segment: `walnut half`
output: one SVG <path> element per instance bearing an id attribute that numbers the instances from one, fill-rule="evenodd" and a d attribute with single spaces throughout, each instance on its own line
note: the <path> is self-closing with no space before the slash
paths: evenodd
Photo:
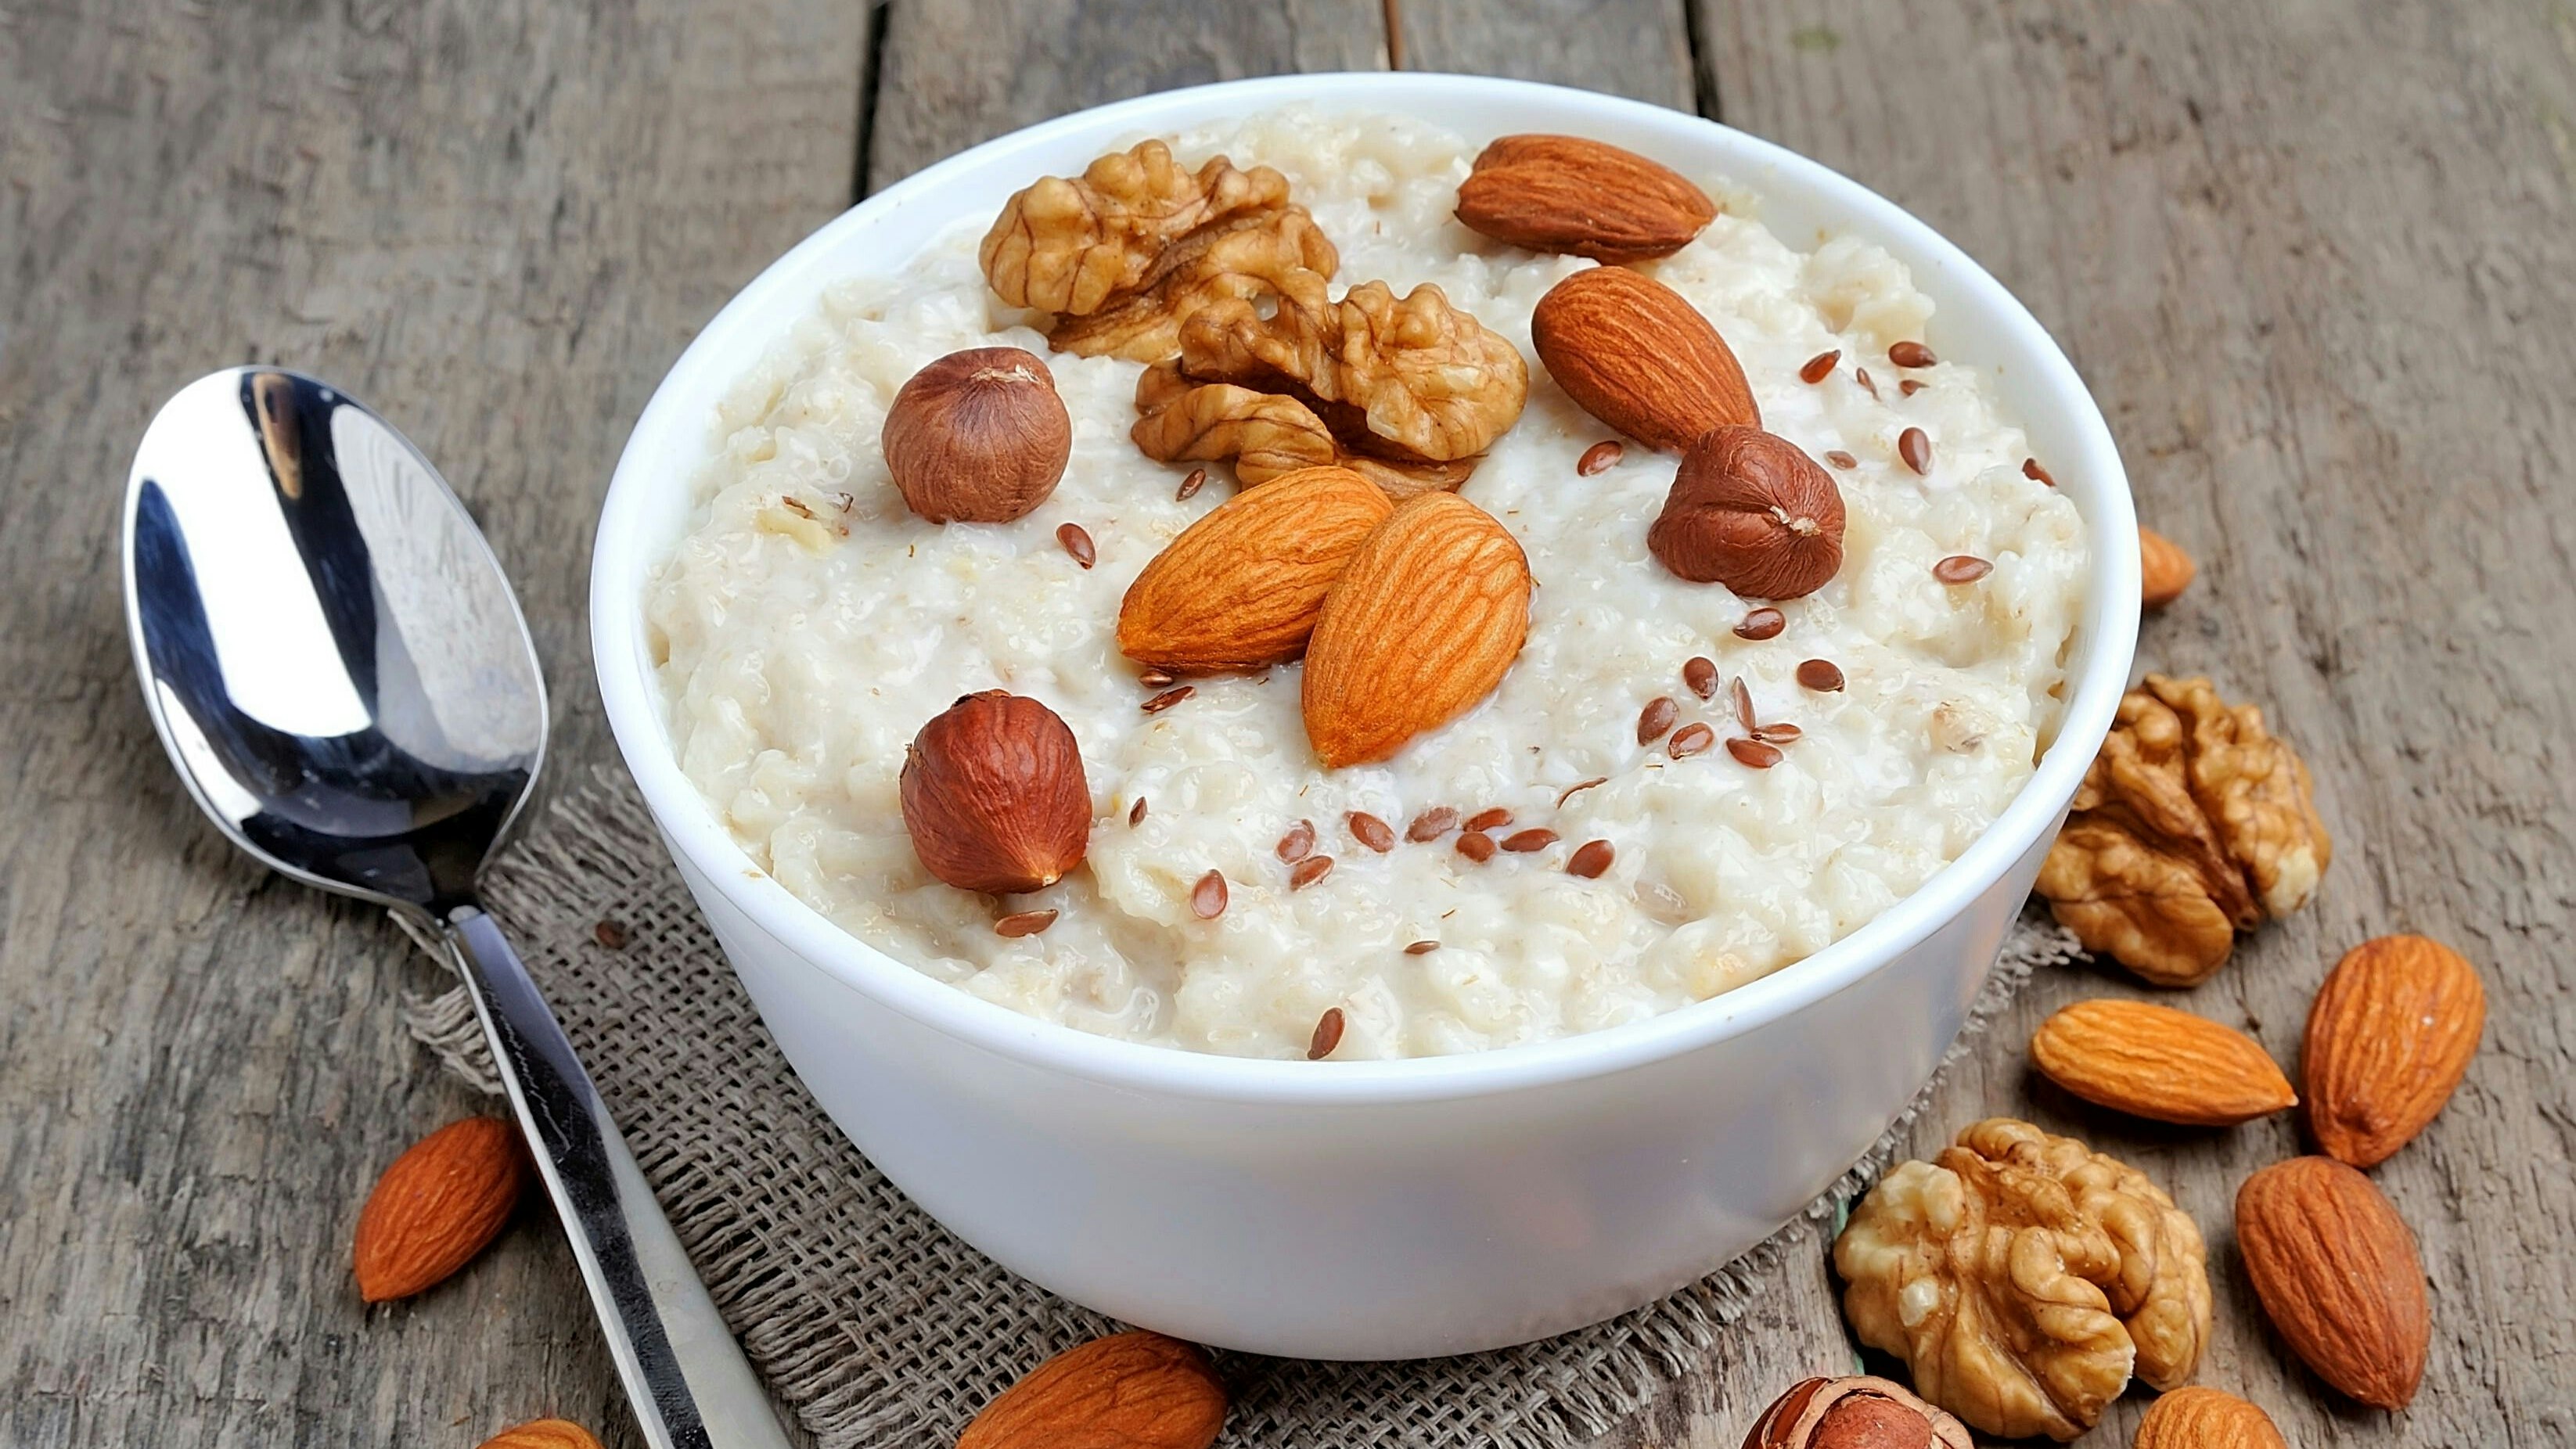
<path id="1" fill-rule="evenodd" d="M 1365 282 L 1331 302 L 1320 278 L 1297 278 L 1281 290 L 1268 317 L 1249 299 L 1219 298 L 1191 312 L 1179 328 L 1180 355 L 1148 370 L 1139 383 L 1133 439 L 1148 456 L 1168 462 L 1237 458 L 1238 477 L 1247 487 L 1295 467 L 1338 464 L 1364 473 L 1399 499 L 1432 489 L 1456 489 L 1484 452 L 1519 418 L 1528 394 L 1527 368 L 1517 348 L 1426 283 L 1399 300 L 1384 282 Z"/>
<path id="2" fill-rule="evenodd" d="M 1179 323 L 1193 310 L 1221 297 L 1239 300 L 1269 295 L 1296 278 L 1311 277 L 1318 285 L 1338 268 L 1338 253 L 1305 210 L 1289 201 L 1286 177 L 1266 165 L 1242 171 L 1220 156 L 1192 172 L 1175 162 L 1165 142 L 1148 139 L 1127 151 L 1098 157 L 1079 178 L 1045 177 L 1011 197 L 978 248 L 987 282 L 1005 303 L 1055 315 L 1042 326 L 1056 350 L 1153 362 L 1177 351 Z"/>
<path id="3" fill-rule="evenodd" d="M 1845 1313 L 1862 1342 L 1905 1359 L 1917 1393 L 1989 1435 L 2073 1439 L 2094 1423 L 2133 1375 L 2162 1390 L 2183 1383 L 2198 1365 L 2212 1317 L 2203 1241 L 2193 1220 L 2139 1172 L 2072 1139 L 2052 1136 L 2027 1123 L 1999 1118 L 1973 1124 L 1931 1162 L 1907 1162 L 1888 1172 L 1857 1208 L 1834 1246 L 1835 1268 L 1846 1281 Z"/>
<path id="4" fill-rule="evenodd" d="M 2268 734 L 2259 708 L 2226 706 L 2206 679 L 2176 680 L 2153 674 L 2123 698 L 2114 727 L 2075 795 L 2073 812 L 2043 866 L 2036 887 L 2089 950 L 2108 954 L 2154 984 L 2197 985 L 2228 959 L 2237 932 L 2304 907 L 2331 859 L 2331 838 L 2314 808 L 2312 784 L 2305 766 L 2285 743 Z"/>

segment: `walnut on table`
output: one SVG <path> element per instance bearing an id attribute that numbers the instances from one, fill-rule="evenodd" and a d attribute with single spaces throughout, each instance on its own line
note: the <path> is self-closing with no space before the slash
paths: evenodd
<path id="1" fill-rule="evenodd" d="M 2305 766 L 2285 743 L 2268 734 L 2259 708 L 2226 706 L 2206 679 L 2177 680 L 2153 674 L 2123 698 L 2115 724 L 2074 797 L 2073 812 L 2043 865 L 2036 887 L 2087 949 L 2107 954 L 2156 985 L 2189 986 L 2204 980 L 2230 957 L 2236 933 L 2304 907 L 2331 859 L 2331 838 L 2314 808 L 2312 783 Z"/>
<path id="2" fill-rule="evenodd" d="M 1040 327 L 1059 351 L 1153 362 L 1177 351 L 1179 323 L 1196 308 L 1219 298 L 1242 300 L 1266 296 L 1300 276 L 1319 284 L 1338 267 L 1338 254 L 1304 208 L 1289 201 L 1286 177 L 1267 165 L 1241 170 L 1220 156 L 1192 172 L 1176 163 L 1164 142 L 1148 139 L 1127 151 L 1099 157 L 1077 178 L 1045 177 L 1011 197 L 978 248 L 986 280 L 1005 303 L 1054 315 Z"/>
<path id="3" fill-rule="evenodd" d="M 1138 387 L 1139 420 L 1130 435 L 1146 455 L 1167 462 L 1236 458 L 1239 479 L 1248 487 L 1296 467 L 1340 464 L 1372 478 L 1396 498 L 1460 486 L 1484 452 L 1517 420 L 1528 398 L 1528 369 L 1517 348 L 1425 283 L 1400 300 L 1384 282 L 1366 282 L 1331 302 L 1320 279 L 1297 278 L 1280 290 L 1270 316 L 1248 299 L 1219 299 L 1192 312 L 1179 328 L 1180 354 L 1146 371 Z"/>
<path id="4" fill-rule="evenodd" d="M 1973 1124 L 1931 1162 L 1907 1162 L 1888 1172 L 1857 1208 L 1833 1248 L 1848 1319 L 1862 1342 L 1905 1359 L 1917 1393 L 1991 1435 L 2069 1440 L 2085 1432 L 2134 1375 L 2161 1390 L 2187 1381 L 2209 1337 L 2211 1303 L 2202 1237 L 2192 1219 L 2141 1173 L 2072 1139 L 2052 1136 L 2027 1123 L 1999 1118 Z"/>

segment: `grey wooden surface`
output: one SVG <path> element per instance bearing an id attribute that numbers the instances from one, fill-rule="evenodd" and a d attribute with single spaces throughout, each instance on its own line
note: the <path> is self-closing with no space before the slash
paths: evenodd
<path id="1" fill-rule="evenodd" d="M 0 0 L 0 750 L 0 1269 L 0 1441 L 12 1445 L 473 1444 L 510 1421 L 561 1412 L 633 1441 L 569 1260 L 541 1207 L 459 1279 L 411 1304 L 364 1310 L 346 1277 L 347 1230 L 373 1173 L 416 1134 L 475 1105 L 404 1038 L 392 1002 L 414 966 L 372 915 L 269 880 L 231 855 L 170 782 L 134 694 L 118 611 L 111 525 L 130 446 L 159 398 L 206 367 L 253 358 L 309 365 L 375 399 L 444 464 L 518 579 L 554 687 L 563 774 L 608 757 L 581 641 L 588 522 L 627 425 L 692 330 L 770 258 L 863 191 L 1012 126 L 1113 97 L 1226 76 L 1386 64 L 1380 0 L 1130 3 L 768 0 L 719 10 L 658 0 L 158 8 Z M 2576 497 L 2568 472 L 2576 281 L 2576 20 L 2559 2 L 2008 0 L 1405 0 L 1400 47 L 1408 66 L 1535 76 L 1697 109 L 1831 163 L 1926 217 L 1999 274 L 2062 340 L 2111 416 L 2147 518 L 2201 559 L 2196 591 L 2146 628 L 2141 659 L 2260 701 L 2313 763 L 2340 854 L 2316 908 L 2264 933 L 2184 1005 L 2246 1025 L 2290 1061 L 2311 991 L 2341 948 L 2393 928 L 2442 935 L 2486 970 L 2492 1025 L 2465 1089 L 2431 1133 L 2375 1173 L 2421 1237 L 2438 1321 L 2425 1393 L 2400 1417 L 2338 1408 L 2256 1317 L 2226 1223 L 2236 1181 L 2298 1146 L 2285 1121 L 2209 1135 L 2129 1126 L 2026 1080 L 2020 1041 L 2049 1009 L 2130 985 L 2086 970 L 2040 980 L 1942 1095 L 1920 1145 L 1993 1111 L 2081 1132 L 2166 1181 L 2211 1235 L 2220 1327 L 2202 1380 L 2250 1394 L 2302 1445 L 2576 1444 L 2576 953 L 2571 953 Z M 1851 1362 L 1820 1253 L 1793 1258 L 1740 1332 L 1618 1442 L 1732 1449 L 1753 1409 L 1792 1378 Z M 2132 1396 L 2085 1444 L 2125 1445 L 2144 1401 Z"/>

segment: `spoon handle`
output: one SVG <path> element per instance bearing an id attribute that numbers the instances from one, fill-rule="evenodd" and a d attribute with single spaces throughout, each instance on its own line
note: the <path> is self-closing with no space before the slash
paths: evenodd
<path id="1" fill-rule="evenodd" d="M 789 1449 L 769 1401 L 706 1291 L 556 1018 L 492 917 L 473 905 L 457 907 L 444 922 L 522 1129 L 564 1226 L 647 1443 L 655 1449 Z"/>

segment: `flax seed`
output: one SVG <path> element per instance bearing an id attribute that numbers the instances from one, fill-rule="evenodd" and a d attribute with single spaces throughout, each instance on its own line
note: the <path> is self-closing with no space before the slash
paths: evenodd
<path id="1" fill-rule="evenodd" d="M 1918 475 L 1928 475 L 1932 464 L 1932 447 L 1927 434 L 1920 427 L 1909 427 L 1901 433 L 1898 442 L 1898 451 L 1905 464 Z"/>
<path id="2" fill-rule="evenodd" d="M 1336 1049 L 1343 1035 L 1345 1024 L 1344 1013 L 1340 1007 L 1329 1008 L 1321 1015 L 1311 1038 L 1306 1058 L 1311 1061 L 1325 1059 Z"/>
<path id="3" fill-rule="evenodd" d="M 1637 742 L 1642 745 L 1652 743 L 1670 731 L 1678 715 L 1679 706 L 1671 697 L 1658 696 L 1646 704 L 1641 711 L 1636 728 Z"/>
<path id="4" fill-rule="evenodd" d="M 995 924 L 996 934 L 1006 938 L 1018 938 L 1042 933 L 1056 921 L 1059 913 L 1055 908 L 1010 914 L 998 919 Z"/>
<path id="5" fill-rule="evenodd" d="M 1699 655 L 1687 660 L 1683 667 L 1682 674 L 1686 686 L 1698 697 L 1704 700 L 1711 698 L 1715 689 L 1717 670 L 1713 660 Z"/>
<path id="6" fill-rule="evenodd" d="M 1784 756 L 1778 747 L 1756 738 L 1731 738 L 1726 742 L 1729 753 L 1740 763 L 1754 769 L 1768 769 L 1778 764 Z"/>
<path id="7" fill-rule="evenodd" d="M 1459 813 L 1453 808 L 1442 806 L 1424 811 L 1413 820 L 1406 831 L 1407 839 L 1417 843 L 1432 841 L 1456 826 Z"/>

